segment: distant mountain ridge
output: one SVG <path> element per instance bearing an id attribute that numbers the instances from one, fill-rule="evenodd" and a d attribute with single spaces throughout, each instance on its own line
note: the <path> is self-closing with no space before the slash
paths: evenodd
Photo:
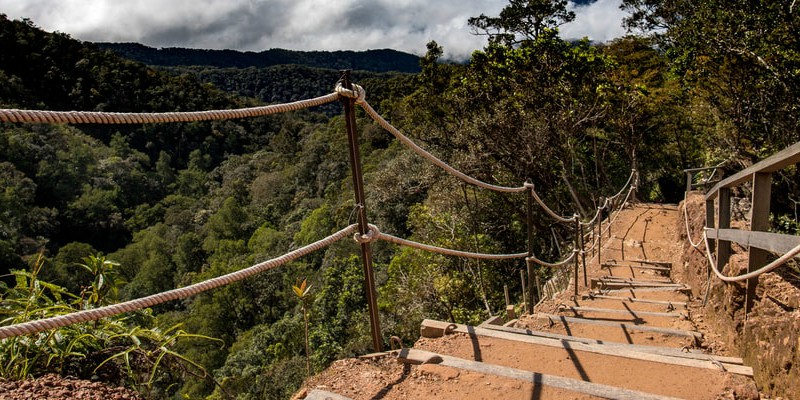
<path id="1" fill-rule="evenodd" d="M 96 45 L 103 49 L 110 50 L 125 58 L 156 66 L 208 66 L 224 68 L 268 67 L 277 65 L 294 64 L 327 69 L 348 69 L 378 72 L 396 72 L 415 73 L 420 71 L 419 56 L 390 49 L 359 51 L 297 51 L 281 49 L 272 49 L 259 52 L 244 52 L 233 50 L 215 50 L 180 48 L 155 48 L 137 43 L 119 43 L 97 42 Z"/>

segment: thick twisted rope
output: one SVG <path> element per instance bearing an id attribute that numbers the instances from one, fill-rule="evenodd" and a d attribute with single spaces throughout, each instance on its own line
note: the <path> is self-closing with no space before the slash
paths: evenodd
<path id="1" fill-rule="evenodd" d="M 333 93 L 320 97 L 288 103 L 238 109 L 182 112 L 148 113 L 127 113 L 105 112 L 70 111 L 19 110 L 15 109 L 0 109 L 0 121 L 20 123 L 24 122 L 35 123 L 106 124 L 136 124 L 205 121 L 257 117 L 286 112 L 322 105 L 336 101 L 339 97 L 339 93 Z"/>
<path id="2" fill-rule="evenodd" d="M 687 199 L 687 193 L 685 193 L 684 200 L 684 219 L 686 232 L 687 234 L 687 238 L 690 244 L 694 249 L 698 249 L 701 244 L 703 244 L 703 241 L 699 241 L 696 243 L 693 241 L 689 224 L 688 208 Z"/>
<path id="3" fill-rule="evenodd" d="M 635 186 L 633 186 L 629 189 L 625 198 L 620 205 L 619 209 L 617 209 L 615 214 L 611 217 L 609 222 L 606 228 L 593 240 L 589 251 L 593 250 L 597 245 L 599 238 L 606 234 L 610 230 L 614 223 L 621 213 L 624 208 L 625 204 L 627 204 L 631 194 L 635 190 Z"/>
<path id="4" fill-rule="evenodd" d="M 631 183 L 637 171 L 636 169 L 632 169 L 628 179 L 626 183 L 622 186 L 619 192 L 608 198 L 611 200 L 613 200 L 620 196 Z"/>
<path id="5" fill-rule="evenodd" d="M 539 259 L 532 255 L 526 257 L 526 261 L 530 261 L 540 265 L 552 268 L 557 268 L 565 265 L 573 261 L 576 256 L 580 251 L 580 250 L 575 249 L 570 256 L 560 261 L 554 263 L 550 263 Z"/>
<path id="6" fill-rule="evenodd" d="M 708 244 L 707 230 L 711 230 L 713 228 L 706 228 L 703 233 L 703 237 L 705 244 L 705 252 L 711 267 L 711 269 L 720 280 L 727 282 L 738 282 L 750 279 L 772 271 L 783 265 L 790 260 L 800 254 L 800 245 L 797 246 L 777 259 L 761 268 L 755 271 L 732 277 L 725 276 L 717 268 L 717 264 L 710 252 L 710 248 Z"/>
<path id="7" fill-rule="evenodd" d="M 527 257 L 527 253 L 507 254 L 494 254 L 478 253 L 455 250 L 424 244 L 409 240 L 400 238 L 389 234 L 383 233 L 374 224 L 369 224 L 370 231 L 363 235 L 356 233 L 353 239 L 360 243 L 370 242 L 376 240 L 383 240 L 394 244 L 413 248 L 439 254 L 460 257 L 477 259 L 494 260 L 519 259 Z"/>
<path id="8" fill-rule="evenodd" d="M 350 235 L 358 227 L 355 223 L 323 239 L 273 259 L 265 261 L 247 268 L 184 287 L 121 303 L 49 318 L 27 322 L 15 325 L 0 327 L 0 339 L 34 333 L 78 323 L 96 320 L 123 313 L 142 309 L 173 300 L 181 299 L 222 286 L 230 284 L 262 272 L 279 266 L 326 247 L 339 240 Z"/>
<path id="9" fill-rule="evenodd" d="M 528 190 L 527 186 L 515 187 L 509 187 L 490 184 L 479 180 L 468 175 L 454 168 L 414 143 L 411 139 L 404 135 L 387 121 L 371 107 L 362 94 L 364 89 L 357 89 L 354 91 L 347 91 L 344 88 L 339 94 L 349 97 L 358 96 L 356 103 L 360 105 L 370 117 L 405 145 L 417 154 L 431 162 L 447 172 L 463 181 L 482 188 L 493 191 L 510 193 L 515 192 L 522 192 Z M 357 84 L 352 86 L 360 88 Z"/>
<path id="10" fill-rule="evenodd" d="M 560 222 L 567 223 L 575 221 L 578 217 L 577 215 L 567 218 L 561 216 L 554 212 L 551 208 L 546 205 L 538 195 L 535 190 L 533 184 L 527 183 L 526 182 L 525 187 L 530 187 L 531 194 L 534 199 L 542 208 L 545 212 L 553 218 Z"/>
<path id="11" fill-rule="evenodd" d="M 597 220 L 601 214 L 603 209 L 604 209 L 610 204 L 610 200 L 606 197 L 602 206 L 598 206 L 596 212 L 594 216 L 590 221 L 586 222 L 582 222 L 580 223 L 584 226 L 593 226 L 597 221 Z"/>

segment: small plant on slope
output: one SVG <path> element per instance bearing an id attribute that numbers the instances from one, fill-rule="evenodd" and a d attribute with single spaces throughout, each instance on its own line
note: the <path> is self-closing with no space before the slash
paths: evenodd
<path id="1" fill-rule="evenodd" d="M 302 306 L 304 318 L 305 347 L 306 353 L 306 363 L 307 375 L 310 375 L 310 361 L 308 319 L 308 301 L 310 290 L 313 285 L 307 285 L 307 279 L 304 279 L 296 285 L 293 285 L 293 290 L 296 296 L 300 299 Z"/>

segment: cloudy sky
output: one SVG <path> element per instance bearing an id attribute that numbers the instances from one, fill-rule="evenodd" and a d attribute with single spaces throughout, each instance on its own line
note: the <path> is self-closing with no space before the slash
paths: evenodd
<path id="1" fill-rule="evenodd" d="M 90 41 L 138 42 L 155 47 L 180 47 L 261 51 L 272 48 L 299 50 L 358 50 L 388 48 L 422 54 L 428 41 L 437 40 L 450 58 L 464 58 L 485 44 L 485 38 L 471 35 L 467 23 L 468 18 L 482 14 L 497 16 L 508 0 L 0 0 L 0 12 L 13 19 L 26 17 L 45 30 L 65 32 L 78 39 Z M 562 38 L 578 38 L 586 36 L 593 40 L 603 42 L 625 33 L 620 25 L 623 14 L 619 9 L 620 0 L 597 0 L 588 5 L 576 6 L 571 3 L 577 17 L 573 23 L 561 27 Z"/>

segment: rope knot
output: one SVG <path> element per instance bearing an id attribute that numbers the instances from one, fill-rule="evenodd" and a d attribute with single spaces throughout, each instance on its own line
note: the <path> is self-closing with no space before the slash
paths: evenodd
<path id="1" fill-rule="evenodd" d="M 527 182 L 524 182 L 523 186 L 525 189 L 534 190 L 535 186 L 532 182 L 531 182 L 525 181 Z"/>
<path id="2" fill-rule="evenodd" d="M 368 224 L 369 230 L 365 234 L 361 234 L 357 232 L 354 235 L 354 240 L 360 244 L 365 244 L 370 243 L 378 239 L 381 233 L 378 227 L 372 224 Z"/>
<path id="3" fill-rule="evenodd" d="M 342 82 L 337 82 L 335 89 L 335 92 L 341 96 L 356 99 L 356 103 L 363 104 L 365 101 L 366 92 L 364 88 L 356 84 L 352 84 L 353 89 L 348 89 L 343 86 Z"/>

